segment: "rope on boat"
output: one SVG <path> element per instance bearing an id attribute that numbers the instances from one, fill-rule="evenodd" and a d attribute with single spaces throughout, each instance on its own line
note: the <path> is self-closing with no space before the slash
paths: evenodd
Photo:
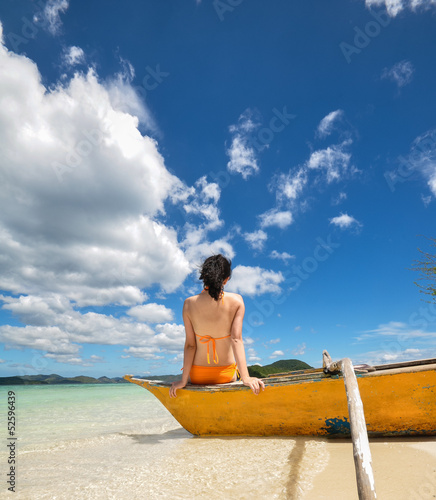
<path id="1" fill-rule="evenodd" d="M 353 446 L 353 451 L 355 466 L 359 500 L 375 500 L 376 496 L 374 478 L 372 467 L 372 462 L 363 406 L 355 373 L 352 362 L 348 357 L 335 362 L 331 358 L 328 352 L 324 349 L 323 354 L 323 368 L 325 373 L 335 373 L 342 372 L 347 396 L 351 435 Z"/>

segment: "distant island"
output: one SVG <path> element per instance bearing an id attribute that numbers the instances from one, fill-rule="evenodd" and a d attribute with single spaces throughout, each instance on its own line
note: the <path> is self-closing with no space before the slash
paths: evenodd
<path id="1" fill-rule="evenodd" d="M 28 375 L 22 376 L 0 377 L 0 385 L 48 385 L 71 384 L 104 384 L 125 383 L 129 383 L 121 377 L 109 378 L 104 376 L 99 378 L 96 378 L 87 376 L 65 377 L 55 374 L 49 375 Z"/>
<path id="2" fill-rule="evenodd" d="M 105 376 L 97 378 L 87 376 L 65 377 L 55 374 L 49 375 L 31 375 L 4 377 L 0 377 L 0 386 L 11 385 L 50 385 L 73 384 L 111 384 L 130 383 L 121 377 L 109 378 Z M 313 368 L 306 363 L 296 359 L 289 360 L 280 360 L 268 365 L 263 366 L 257 365 L 248 366 L 250 376 L 261 378 L 265 378 L 269 375 L 286 372 L 308 369 Z M 134 378 L 146 378 L 149 380 L 158 380 L 167 382 L 171 382 L 180 379 L 181 375 L 165 375 L 153 376 L 135 375 Z"/>

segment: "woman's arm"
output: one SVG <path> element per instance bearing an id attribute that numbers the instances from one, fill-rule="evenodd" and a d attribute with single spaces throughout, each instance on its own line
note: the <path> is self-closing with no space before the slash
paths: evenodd
<path id="1" fill-rule="evenodd" d="M 170 397 L 176 397 L 176 393 L 177 389 L 185 387 L 187 385 L 191 369 L 195 355 L 196 351 L 196 342 L 194 330 L 188 313 L 189 307 L 186 300 L 183 309 L 183 318 L 185 329 L 186 336 L 184 350 L 184 356 L 183 371 L 182 380 L 173 383 L 170 389 Z"/>
<path id="2" fill-rule="evenodd" d="M 255 377 L 250 377 L 247 366 L 244 346 L 242 336 L 242 328 L 245 311 L 245 306 L 242 297 L 240 297 L 240 301 L 232 324 L 231 335 L 232 347 L 236 363 L 241 376 L 241 379 L 244 385 L 249 386 L 255 395 L 259 394 L 261 387 L 264 391 L 264 385 L 263 381 Z"/>

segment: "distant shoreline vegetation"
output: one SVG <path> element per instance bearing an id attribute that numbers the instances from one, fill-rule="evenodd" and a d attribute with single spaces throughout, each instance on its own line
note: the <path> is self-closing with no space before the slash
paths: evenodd
<path id="1" fill-rule="evenodd" d="M 130 383 L 122 377 L 109 378 L 105 376 L 97 378 L 87 376 L 65 377 L 55 374 L 49 375 L 31 375 L 4 377 L 0 377 L 0 386 L 11 385 L 46 385 L 81 384 L 111 384 Z M 264 378 L 272 374 L 301 370 L 313 368 L 304 362 L 294 359 L 290 360 L 280 360 L 266 366 L 254 365 L 248 367 L 250 376 Z M 146 378 L 149 380 L 158 380 L 166 382 L 171 382 L 180 379 L 180 375 L 161 375 L 157 376 L 134 376 L 134 378 Z"/>

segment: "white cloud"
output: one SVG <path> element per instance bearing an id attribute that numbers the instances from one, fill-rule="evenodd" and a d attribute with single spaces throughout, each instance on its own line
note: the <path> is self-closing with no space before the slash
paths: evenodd
<path id="1" fill-rule="evenodd" d="M 148 346 L 144 347 L 131 347 L 125 350 L 127 357 L 133 357 L 142 359 L 147 360 L 155 360 L 164 359 L 164 356 L 159 354 L 160 350 L 156 347 L 151 347 Z"/>
<path id="2" fill-rule="evenodd" d="M 287 210 L 283 211 L 280 211 L 276 209 L 271 209 L 264 213 L 259 216 L 260 220 L 260 224 L 262 228 L 264 228 L 272 226 L 276 226 L 283 229 L 289 226 L 293 221 L 293 217 L 291 212 Z"/>
<path id="3" fill-rule="evenodd" d="M 281 291 L 279 284 L 284 281 L 284 277 L 281 272 L 276 272 L 257 267 L 252 267 L 239 265 L 234 268 L 232 274 L 232 278 L 227 286 L 227 289 L 232 292 L 240 293 L 243 295 L 253 296 L 260 295 L 267 293 L 280 293 Z"/>
<path id="4" fill-rule="evenodd" d="M 110 104 L 114 111 L 118 111 L 136 118 L 147 130 L 155 134 L 159 132 L 156 122 L 145 102 L 131 84 L 135 74 L 134 69 L 130 62 L 120 58 L 120 62 L 122 66 L 122 70 L 105 81 L 104 86 L 108 96 Z"/>
<path id="5" fill-rule="evenodd" d="M 268 342 L 271 344 L 275 344 L 280 342 L 280 338 L 276 338 L 278 339 L 272 339 Z"/>
<path id="6" fill-rule="evenodd" d="M 427 184 L 433 196 L 436 197 L 436 129 L 432 129 L 417 137 L 413 143 L 409 154 L 406 158 L 400 157 L 400 165 L 397 171 L 389 172 L 393 181 L 397 181 L 398 179 L 402 182 L 410 176 L 416 171 L 427 181 Z M 404 172 L 406 172 L 406 177 L 404 177 Z"/>
<path id="7" fill-rule="evenodd" d="M 414 68 L 410 61 L 404 60 L 397 63 L 393 66 L 389 68 L 384 68 L 382 75 L 382 79 L 389 79 L 397 84 L 399 88 L 400 88 L 410 83 L 412 80 Z"/>
<path id="8" fill-rule="evenodd" d="M 229 127 L 232 137 L 232 142 L 230 148 L 226 151 L 230 159 L 227 165 L 229 172 L 241 174 L 245 180 L 251 175 L 259 171 L 258 154 L 254 147 L 250 143 L 251 133 L 258 128 L 260 124 L 256 120 L 253 111 L 248 109 L 238 118 L 238 123 Z"/>
<path id="9" fill-rule="evenodd" d="M 307 167 L 310 169 L 321 169 L 325 170 L 327 183 L 331 183 L 333 181 L 339 181 L 348 170 L 350 165 L 351 154 L 346 151 L 346 148 L 351 144 L 351 140 L 347 140 L 338 145 L 330 146 L 325 149 L 316 151 L 312 153 L 307 163 Z"/>
<path id="10" fill-rule="evenodd" d="M 307 170 L 304 168 L 299 168 L 296 173 L 290 171 L 288 174 L 281 174 L 277 176 L 274 182 L 274 186 L 276 187 L 276 195 L 279 202 L 294 202 L 301 194 L 308 181 Z"/>
<path id="11" fill-rule="evenodd" d="M 72 46 L 67 49 L 66 48 L 63 55 L 65 64 L 69 66 L 74 66 L 79 64 L 83 64 L 85 61 L 85 55 L 83 50 L 79 47 L 75 46 Z"/>
<path id="12" fill-rule="evenodd" d="M 389 323 L 381 324 L 376 328 L 372 330 L 367 330 L 357 337 L 358 341 L 380 337 L 393 337 L 399 339 L 404 343 L 408 340 L 424 338 L 432 338 L 436 339 L 436 332 L 428 332 L 418 328 L 411 328 L 411 326 L 402 322 L 390 321 Z"/>
<path id="13" fill-rule="evenodd" d="M 331 112 L 322 119 L 318 126 L 317 131 L 320 137 L 326 137 L 332 133 L 335 122 L 340 119 L 343 115 L 343 110 L 339 109 Z"/>
<path id="14" fill-rule="evenodd" d="M 180 247 L 176 231 L 158 220 L 165 212 L 164 204 L 177 192 L 187 189 L 178 178 L 168 172 L 155 140 L 140 134 L 136 117 L 113 108 L 108 91 L 91 70 L 85 75 L 77 74 L 67 83 L 48 91 L 41 83 L 41 77 L 35 64 L 27 58 L 8 52 L 4 46 L 0 46 L 0 63 L 5 70 L 0 74 L 0 184 L 0 252 L 3 256 L 0 265 L 0 288 L 14 293 L 31 294 L 58 292 L 81 306 L 111 303 L 132 305 L 143 302 L 145 296 L 141 290 L 155 283 L 165 291 L 173 291 L 183 282 L 191 268 Z"/>
<path id="15" fill-rule="evenodd" d="M 70 364 L 81 364 L 101 362 L 101 358 L 94 355 L 84 361 L 80 355 L 82 344 L 115 345 L 131 346 L 124 351 L 134 356 L 144 357 L 147 353 L 151 356 L 145 359 L 159 359 L 163 353 L 179 352 L 184 346 L 184 326 L 170 323 L 159 324 L 153 329 L 149 326 L 126 317 L 117 318 L 91 312 L 84 314 L 73 309 L 69 301 L 62 296 L 55 294 L 44 296 L 21 296 L 17 298 L 5 296 L 0 297 L 4 303 L 3 308 L 11 311 L 26 326 L 22 327 L 6 325 L 0 326 L 0 341 L 4 342 L 6 349 L 17 349 L 30 348 L 45 352 L 44 357 Z M 151 308 L 134 310 L 132 315 L 140 321 L 144 318 L 148 321 L 155 322 L 159 320 L 172 319 L 171 310 L 150 303 Z"/>
<path id="16" fill-rule="evenodd" d="M 201 265 L 204 259 L 212 255 L 220 253 L 231 259 L 234 257 L 235 253 L 232 246 L 229 242 L 227 237 L 225 237 L 211 241 L 207 240 L 207 229 L 203 226 L 187 224 L 186 227 L 186 236 L 182 244 L 185 251 L 185 255 L 191 264 L 191 271 L 195 269 L 195 267 Z"/>
<path id="17" fill-rule="evenodd" d="M 0 120 L 0 256 L 0 289 L 16 296 L 2 296 L 3 308 L 11 311 L 25 326 L 0 325 L 0 339 L 8 349 L 38 349 L 45 358 L 62 363 L 85 366 L 103 361 L 99 356 L 82 357 L 83 344 L 126 346 L 126 355 L 160 359 L 165 352 L 178 352 L 183 348 L 184 334 L 183 326 L 169 323 L 174 318 L 171 310 L 157 304 L 142 304 L 149 298 L 144 290 L 151 286 L 160 287 L 160 293 L 172 292 L 180 287 L 197 262 L 196 258 L 219 251 L 233 257 L 233 249 L 225 239 L 208 242 L 207 232 L 220 224 L 216 205 L 220 196 L 219 186 L 202 178 L 190 188 L 167 170 L 155 139 L 142 134 L 138 128 L 141 121 L 147 121 L 147 111 L 129 83 L 134 70 L 127 62 L 123 73 L 102 82 L 94 71 L 78 73 L 49 89 L 43 86 L 37 66 L 27 57 L 10 52 L 0 44 Z M 185 240 L 180 241 L 177 231 L 166 223 L 166 208 L 172 202 L 183 212 L 183 204 L 191 206 L 190 217 L 205 220 L 203 225 L 185 225 Z M 109 304 L 130 307 L 130 315 L 118 317 L 90 312 L 83 314 L 76 308 L 88 306 L 103 306 Z M 140 320 L 163 323 L 152 328 Z"/>
<path id="18" fill-rule="evenodd" d="M 269 186 L 269 190 L 276 192 L 276 207 L 259 216 L 261 220 L 260 224 L 262 228 L 274 225 L 284 228 L 293 222 L 295 213 L 307 210 L 310 198 L 300 199 L 304 190 L 308 188 L 310 180 L 313 187 L 318 185 L 322 188 L 334 181 L 338 182 L 360 171 L 351 164 L 351 154 L 348 149 L 352 143 L 351 138 L 340 143 L 313 152 L 303 165 L 291 170 L 286 174 L 282 173 L 274 176 Z M 327 120 L 321 130 L 327 131 L 334 118 L 327 116 Z M 345 193 L 341 193 L 335 204 L 346 198 Z"/>
<path id="19" fill-rule="evenodd" d="M 140 322 L 153 323 L 160 323 L 170 321 L 172 321 L 174 316 L 173 311 L 161 304 L 151 303 L 135 306 L 127 310 L 127 314 L 135 318 Z"/>
<path id="20" fill-rule="evenodd" d="M 332 199 L 332 205 L 339 205 L 343 201 L 347 199 L 347 194 L 344 192 L 340 192 L 338 196 Z"/>
<path id="21" fill-rule="evenodd" d="M 220 189 L 217 183 L 208 183 L 205 175 L 196 181 L 195 188 L 191 189 L 187 195 L 187 199 L 184 205 L 184 209 L 187 214 L 197 215 L 206 220 L 204 229 L 209 230 L 215 230 L 222 226 L 223 222 L 219 217 L 220 213 L 216 204 L 219 200 L 220 196 Z"/>
<path id="22" fill-rule="evenodd" d="M 252 248 L 256 250 L 262 250 L 266 241 L 267 241 L 267 235 L 263 230 L 259 230 L 251 233 L 244 233 L 243 236 L 244 238 L 250 246 Z"/>
<path id="23" fill-rule="evenodd" d="M 297 348 L 292 351 L 292 354 L 297 356 L 300 355 L 304 355 L 306 350 L 306 343 L 303 343 L 299 345 L 298 344 Z"/>
<path id="24" fill-rule="evenodd" d="M 273 250 L 270 254 L 270 258 L 275 259 L 284 260 L 282 261 L 286 262 L 291 259 L 295 259 L 295 255 L 290 255 L 289 253 L 285 252 L 279 252 L 275 250 Z"/>
<path id="25" fill-rule="evenodd" d="M 392 352 L 388 349 L 376 351 L 372 351 L 361 354 L 358 359 L 353 359 L 353 364 L 357 365 L 361 363 L 371 365 L 379 365 L 422 359 L 429 359 L 434 358 L 434 348 L 409 348 L 401 350 L 398 350 L 398 343 Z"/>
<path id="26" fill-rule="evenodd" d="M 34 21 L 46 27 L 49 32 L 53 35 L 57 35 L 60 31 L 62 24 L 60 17 L 60 13 L 65 13 L 69 6 L 69 0 L 48 0 L 44 7 L 43 11 L 34 17 Z"/>
<path id="27" fill-rule="evenodd" d="M 394 17 L 400 12 L 404 9 L 409 9 L 413 11 L 420 9 L 428 9 L 436 5 L 436 0 L 365 0 L 365 2 L 368 7 L 385 5 L 387 11 L 390 16 Z"/>
<path id="28" fill-rule="evenodd" d="M 284 356 L 284 352 L 280 350 L 277 350 L 273 352 L 269 357 L 270 359 L 274 359 L 280 356 Z"/>
<path id="29" fill-rule="evenodd" d="M 261 359 L 261 358 L 257 356 L 257 353 L 254 348 L 251 347 L 246 350 L 247 356 L 247 360 L 252 363 L 256 363 L 260 361 Z M 245 338 L 244 341 L 245 343 Z"/>
<path id="30" fill-rule="evenodd" d="M 341 215 L 329 219 L 330 223 L 339 227 L 342 229 L 345 229 L 354 226 L 360 227 L 361 225 L 354 217 L 349 215 L 345 213 L 341 213 Z"/>

